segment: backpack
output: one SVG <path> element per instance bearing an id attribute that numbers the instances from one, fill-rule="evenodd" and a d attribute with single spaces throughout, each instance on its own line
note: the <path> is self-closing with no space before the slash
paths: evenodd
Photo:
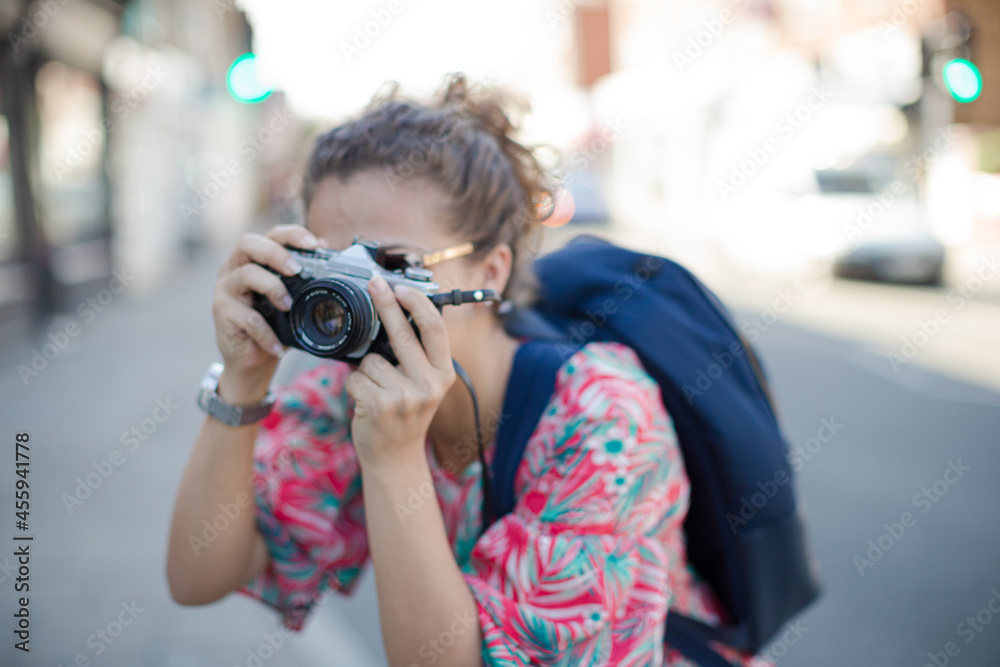
<path id="1" fill-rule="evenodd" d="M 701 665 L 731 665 L 707 644 L 710 639 L 756 655 L 789 619 L 819 596 L 818 570 L 807 544 L 803 514 L 796 500 L 788 453 L 762 367 L 719 299 L 684 267 L 668 259 L 624 249 L 594 236 L 580 235 L 561 249 L 536 259 L 533 265 L 540 284 L 539 298 L 531 308 L 516 308 L 503 319 L 509 335 L 528 338 L 517 351 L 503 411 L 510 416 L 500 424 L 491 472 L 489 522 L 510 513 L 515 505 L 514 478 L 527 442 L 553 392 L 556 373 L 563 361 L 589 341 L 616 341 L 630 346 L 660 387 L 664 405 L 674 424 L 691 486 L 689 513 L 684 523 L 688 561 L 717 594 L 732 623 L 716 628 L 672 611 L 668 613 L 665 642 Z"/>

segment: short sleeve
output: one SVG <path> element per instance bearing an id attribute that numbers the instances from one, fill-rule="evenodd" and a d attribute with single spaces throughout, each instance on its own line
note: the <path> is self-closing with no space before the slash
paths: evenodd
<path id="1" fill-rule="evenodd" d="M 681 522 L 686 512 L 689 489 L 673 427 L 660 398 L 659 387 L 645 372 L 631 348 L 613 342 L 585 346 L 565 362 L 558 373 L 554 395 L 528 444 L 515 482 L 515 510 L 492 525 L 475 545 L 463 572 L 476 600 L 483 637 L 483 658 L 486 665 L 662 664 L 664 623 L 668 607 L 670 555 L 657 536 L 666 524 Z"/>
<path id="2" fill-rule="evenodd" d="M 290 383 L 276 391 L 277 401 L 271 414 L 263 421 L 255 446 L 253 477 L 257 524 L 271 557 L 268 566 L 237 590 L 280 611 L 285 628 L 300 631 L 309 613 L 327 588 L 349 593 L 369 553 L 364 525 L 359 464 L 350 437 L 352 405 L 343 386 L 351 368 L 340 362 L 327 361 L 294 377 Z"/>

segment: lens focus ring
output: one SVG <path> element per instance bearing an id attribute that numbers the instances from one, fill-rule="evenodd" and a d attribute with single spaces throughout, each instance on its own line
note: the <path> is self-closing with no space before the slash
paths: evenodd
<path id="1" fill-rule="evenodd" d="M 293 332 L 297 340 L 306 351 L 317 356 L 332 358 L 343 358 L 355 350 L 361 342 L 370 337 L 375 321 L 375 309 L 367 293 L 351 282 L 328 278 L 314 281 L 297 296 L 290 312 Z"/>

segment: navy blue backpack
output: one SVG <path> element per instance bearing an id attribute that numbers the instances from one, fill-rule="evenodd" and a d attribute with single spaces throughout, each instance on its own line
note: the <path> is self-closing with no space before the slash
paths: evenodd
<path id="1" fill-rule="evenodd" d="M 540 283 L 539 300 L 529 309 L 516 309 L 504 319 L 509 334 L 530 339 L 518 348 L 504 404 L 505 419 L 498 428 L 487 522 L 506 515 L 515 507 L 514 478 L 526 444 L 553 392 L 556 372 L 566 358 L 590 341 L 618 341 L 631 347 L 660 387 L 664 404 L 675 426 L 691 485 L 690 508 L 684 525 L 688 560 L 719 597 L 732 623 L 717 629 L 672 611 L 668 614 L 665 641 L 700 665 L 730 665 L 708 645 L 709 639 L 757 654 L 784 624 L 819 595 L 817 567 L 809 551 L 802 514 L 797 507 L 788 454 L 761 365 L 719 299 L 685 268 L 670 260 L 621 248 L 596 237 L 582 234 L 561 249 L 536 259 L 534 267 Z"/>

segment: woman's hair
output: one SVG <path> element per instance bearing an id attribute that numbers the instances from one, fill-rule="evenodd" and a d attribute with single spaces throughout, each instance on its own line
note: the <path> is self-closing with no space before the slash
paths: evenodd
<path id="1" fill-rule="evenodd" d="M 397 83 L 375 97 L 359 116 L 332 129 L 316 138 L 307 162 L 303 185 L 304 204 L 307 210 L 319 182 L 332 174 L 343 180 L 362 170 L 382 169 L 391 188 L 414 176 L 428 179 L 448 195 L 451 202 L 449 219 L 443 221 L 447 228 L 475 246 L 470 259 L 480 259 L 499 243 L 507 243 L 513 251 L 512 273 L 502 297 L 520 306 L 533 301 L 538 284 L 530 268 L 540 222 L 550 216 L 555 203 L 554 183 L 539 160 L 536 147 L 529 147 L 512 138 L 518 129 L 508 110 L 514 100 L 505 92 L 482 85 L 470 86 L 463 73 L 446 76 L 445 84 L 431 103 L 421 103 L 400 97 Z"/>

